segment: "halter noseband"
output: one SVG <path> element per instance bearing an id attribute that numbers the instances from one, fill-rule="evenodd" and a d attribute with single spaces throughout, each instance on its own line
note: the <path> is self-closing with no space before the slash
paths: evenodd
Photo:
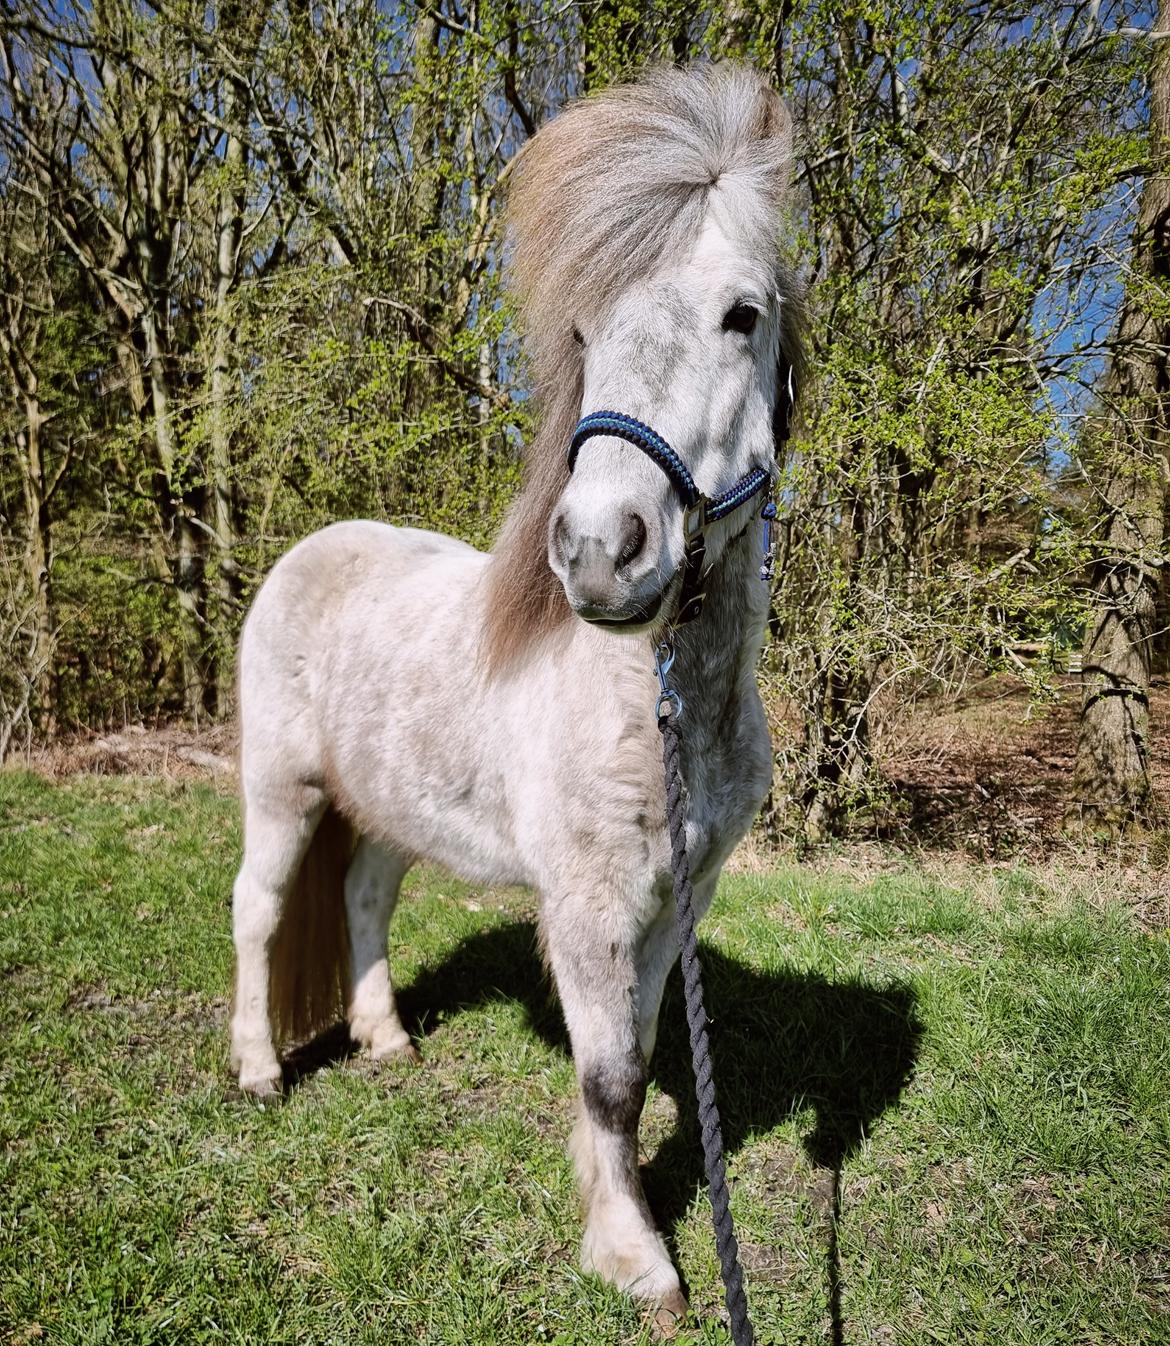
<path id="1" fill-rule="evenodd" d="M 620 438 L 642 451 L 667 477 L 683 505 L 684 556 L 682 565 L 683 579 L 675 625 L 683 625 L 700 615 L 704 600 L 705 527 L 730 515 L 772 485 L 772 473 L 755 466 L 726 491 L 713 498 L 701 494 L 686 464 L 663 437 L 647 425 L 623 413 L 602 410 L 583 417 L 575 427 L 568 450 L 568 471 L 573 472 L 581 446 L 590 438 L 602 435 Z M 791 370 L 779 391 L 784 407 L 778 406 L 774 424 L 777 440 L 787 439 L 792 405 Z M 768 502 L 763 511 L 766 521 L 775 516 L 775 506 Z"/>

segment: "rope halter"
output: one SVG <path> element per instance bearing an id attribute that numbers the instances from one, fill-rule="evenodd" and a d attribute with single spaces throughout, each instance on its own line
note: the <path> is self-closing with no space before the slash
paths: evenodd
<path id="1" fill-rule="evenodd" d="M 575 427 L 568 449 L 568 468 L 572 474 L 582 446 L 594 436 L 618 437 L 640 450 L 666 475 L 683 507 L 684 556 L 681 568 L 683 577 L 677 613 L 672 624 L 676 628 L 699 616 L 705 599 L 705 528 L 739 510 L 772 485 L 772 471 L 755 466 L 723 493 L 712 498 L 700 492 L 687 465 L 665 439 L 645 423 L 618 411 L 597 411 L 582 418 Z M 775 437 L 778 442 L 788 438 L 793 402 L 792 377 L 790 368 L 781 379 L 774 422 Z M 775 507 L 769 500 L 762 511 L 768 528 L 775 515 Z M 760 573 L 762 579 L 771 579 L 771 566 L 766 562 Z"/>

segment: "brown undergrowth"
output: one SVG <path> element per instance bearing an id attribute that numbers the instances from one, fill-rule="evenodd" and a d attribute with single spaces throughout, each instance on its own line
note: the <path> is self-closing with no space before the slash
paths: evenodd
<path id="1" fill-rule="evenodd" d="M 1065 827 L 1073 805 L 1077 731 L 1082 690 L 1079 677 L 1061 675 L 1046 700 L 1035 697 L 1023 680 L 998 674 L 972 683 L 962 696 L 942 702 L 918 701 L 912 710 L 886 716 L 876 738 L 883 782 L 879 800 L 841 841 L 800 854 L 801 862 L 823 871 L 841 870 L 861 879 L 901 869 L 912 856 L 915 866 L 939 878 L 969 885 L 982 870 L 989 895 L 997 891 L 1005 870 L 1025 865 L 1036 881 L 1051 891 L 1123 898 L 1147 928 L 1163 928 L 1170 923 L 1170 681 L 1156 678 L 1150 694 L 1150 769 L 1155 798 L 1166 815 L 1163 827 L 1119 840 L 1091 842 Z M 747 870 L 775 866 L 778 852 L 753 833 L 733 857 L 733 864 Z"/>
<path id="2" fill-rule="evenodd" d="M 956 847 L 987 856 L 1011 854 L 1036 858 L 1067 850 L 1064 822 L 1072 809 L 1077 729 L 1082 692 L 1079 677 L 1062 676 L 1053 688 L 1051 701 L 1036 701 L 1021 681 L 1000 676 L 975 682 L 963 697 L 947 705 L 927 705 L 900 722 L 889 746 L 883 769 L 894 804 L 878 833 L 888 839 L 941 848 Z M 1159 678 L 1151 691 L 1150 769 L 1155 795 L 1165 809 L 1170 805 L 1170 684 Z M 1141 838 L 1157 862 L 1166 847 L 1156 836 Z"/>
<path id="3" fill-rule="evenodd" d="M 1001 675 L 974 682 L 963 696 L 941 703 L 923 702 L 886 725 L 879 739 L 885 800 L 839 842 L 801 856 L 803 862 L 828 869 L 844 866 L 856 874 L 879 874 L 904 865 L 907 855 L 943 876 L 950 867 L 986 866 L 989 873 L 1023 863 L 1059 888 L 1063 875 L 1081 891 L 1099 889 L 1103 896 L 1126 893 L 1144 921 L 1153 926 L 1170 924 L 1170 825 L 1126 841 L 1094 845 L 1072 839 L 1063 824 L 1071 805 L 1081 687 L 1076 676 L 1059 677 L 1050 700 L 1037 700 L 1022 680 Z M 196 731 L 177 725 L 60 738 L 18 762 L 56 780 L 79 774 L 155 776 L 183 780 L 206 779 L 228 792 L 236 790 L 237 728 L 233 722 Z M 1158 679 L 1151 692 L 1151 773 L 1156 797 L 1170 813 L 1170 681 Z M 749 870 L 772 865 L 786 856 L 753 833 L 736 854 L 732 867 Z"/>

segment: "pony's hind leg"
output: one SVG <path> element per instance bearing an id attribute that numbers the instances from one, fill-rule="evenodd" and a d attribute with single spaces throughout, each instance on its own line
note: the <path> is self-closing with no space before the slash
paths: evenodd
<path id="1" fill-rule="evenodd" d="M 231 1039 L 231 1061 L 242 1089 L 260 1095 L 276 1094 L 281 1086 L 281 1069 L 276 1053 L 270 1003 L 273 950 L 285 903 L 325 808 L 325 798 L 322 792 L 305 786 L 280 807 L 256 798 L 246 798 L 244 825 L 245 844 L 243 861 L 233 889 L 233 933 L 236 955 L 236 981 Z"/>
<path id="2" fill-rule="evenodd" d="M 571 1145 L 585 1210 L 585 1227 L 581 1250 L 582 1266 L 637 1297 L 660 1306 L 672 1317 L 685 1312 L 686 1304 L 676 1272 L 647 1207 L 639 1176 L 637 1130 L 646 1092 L 647 1068 L 640 1041 L 636 999 L 636 935 L 618 940 L 601 903 L 569 900 L 545 903 L 545 939 L 569 1032 L 581 1093 L 581 1106 Z"/>
<path id="3" fill-rule="evenodd" d="M 350 940 L 352 983 L 348 1015 L 351 1036 L 377 1059 L 404 1057 L 417 1061 L 419 1056 L 397 1013 L 387 954 L 388 930 L 408 862 L 363 837 L 346 874 L 344 888 Z"/>

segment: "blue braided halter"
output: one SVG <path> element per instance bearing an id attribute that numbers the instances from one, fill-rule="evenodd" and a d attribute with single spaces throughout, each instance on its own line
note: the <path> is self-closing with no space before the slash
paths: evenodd
<path id="1" fill-rule="evenodd" d="M 568 471 L 573 472 L 581 446 L 592 437 L 604 435 L 620 438 L 640 449 L 663 471 L 674 487 L 685 510 L 692 510 L 702 503 L 706 506 L 703 512 L 706 522 L 716 522 L 746 503 L 771 482 L 771 474 L 759 467 L 752 469 L 728 490 L 714 498 L 702 497 L 687 466 L 664 438 L 647 425 L 624 413 L 601 411 L 586 416 L 579 421 L 572 435 L 568 452 Z"/>
<path id="2" fill-rule="evenodd" d="M 675 488 L 685 509 L 693 509 L 700 499 L 700 493 L 688 468 L 667 442 L 650 427 L 632 417 L 617 412 L 601 411 L 586 416 L 579 421 L 573 433 L 568 452 L 568 465 L 570 474 L 574 469 L 580 448 L 588 439 L 600 435 L 622 438 L 642 451 L 663 471 Z"/>
<path id="3" fill-rule="evenodd" d="M 705 524 L 719 521 L 739 509 L 771 485 L 772 475 L 762 467 L 753 468 L 726 491 L 713 498 L 702 495 L 687 466 L 666 440 L 649 426 L 624 413 L 601 411 L 584 416 L 575 427 L 568 450 L 568 471 L 573 472 L 581 448 L 588 439 L 601 435 L 621 438 L 646 454 L 667 476 L 682 503 L 684 540 L 683 580 L 675 626 L 693 620 L 701 611 L 705 594 L 703 586 L 705 549 Z"/>

